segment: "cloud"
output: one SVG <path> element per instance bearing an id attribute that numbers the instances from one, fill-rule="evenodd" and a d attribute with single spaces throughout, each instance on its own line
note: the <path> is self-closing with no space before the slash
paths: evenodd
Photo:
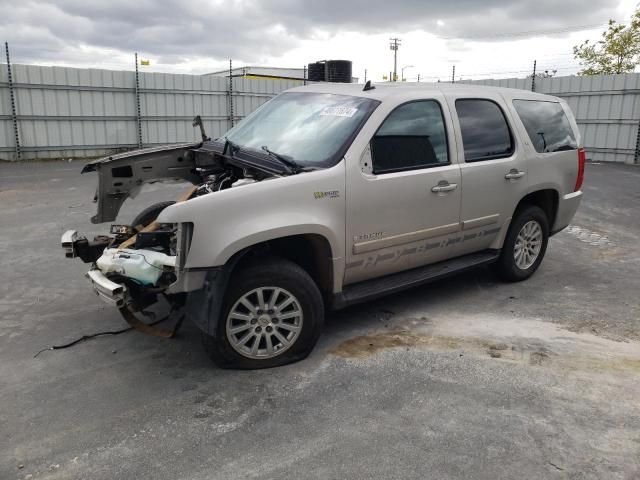
<path id="1" fill-rule="evenodd" d="M 311 1 L 289 0 L 191 0 L 187 2 L 175 0 L 60 0 L 53 2 L 42 0 L 0 0 L 0 38 L 9 42 L 19 62 L 70 62 L 102 53 L 102 62 L 111 57 L 136 51 L 161 59 L 163 63 L 183 64 L 197 58 L 221 61 L 229 57 L 249 64 L 266 57 L 277 57 L 292 49 L 303 40 L 325 38 L 347 31 L 362 33 L 403 32 L 411 30 L 424 30 L 443 37 L 460 37 L 495 40 L 496 33 L 513 34 L 534 30 L 561 29 L 577 25 L 602 24 L 616 12 L 617 0 L 592 0 L 586 9 L 583 0 L 484 0 L 461 0 L 457 1 L 413 0 L 391 2 L 387 0 L 319 0 Z"/>
<path id="2" fill-rule="evenodd" d="M 414 30 L 421 29 L 446 34 L 437 28 L 438 20 L 445 22 L 451 36 L 470 36 L 490 39 L 496 32 L 511 33 L 534 30 L 554 29 L 577 25 L 602 24 L 615 12 L 619 0 L 592 0 L 586 9 L 583 0 L 499 0 L 459 0 L 454 2 L 441 0 L 408 0 L 395 2 L 386 0 L 359 0 L 355 1 L 333 0 L 302 2 L 295 0 L 272 0 L 270 4 L 270 11 L 285 20 L 289 27 L 299 34 L 311 28 L 320 28 L 335 31 L 342 29 L 371 32 Z"/>

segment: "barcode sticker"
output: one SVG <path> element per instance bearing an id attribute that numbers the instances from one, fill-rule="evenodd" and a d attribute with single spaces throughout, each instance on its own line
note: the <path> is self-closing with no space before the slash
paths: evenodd
<path id="1" fill-rule="evenodd" d="M 348 117 L 352 117 L 357 112 L 357 108 L 349 107 L 334 106 L 332 107 L 326 107 L 320 112 L 320 116 L 327 116 Z"/>

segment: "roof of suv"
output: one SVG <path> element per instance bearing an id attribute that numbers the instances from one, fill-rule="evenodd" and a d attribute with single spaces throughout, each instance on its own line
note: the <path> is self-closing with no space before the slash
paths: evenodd
<path id="1" fill-rule="evenodd" d="M 450 94 L 481 97 L 489 92 L 500 92 L 508 98 L 536 99 L 541 100 L 561 101 L 560 98 L 519 89 L 459 83 L 423 83 L 395 82 L 374 84 L 375 89 L 363 91 L 364 84 L 342 83 L 316 83 L 294 88 L 286 91 L 293 92 L 308 92 L 327 93 L 356 96 L 375 99 L 381 101 L 390 100 L 394 97 L 410 97 L 421 98 L 433 91 L 441 92 L 446 95 Z"/>

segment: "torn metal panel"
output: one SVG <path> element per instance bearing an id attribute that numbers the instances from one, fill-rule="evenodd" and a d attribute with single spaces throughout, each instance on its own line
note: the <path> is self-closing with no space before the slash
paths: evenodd
<path id="1" fill-rule="evenodd" d="M 200 146 L 199 142 L 190 144 L 170 145 L 139 150 L 113 155 L 89 163 L 83 168 L 82 173 L 97 171 L 99 176 L 98 188 L 94 200 L 97 204 L 97 214 L 90 219 L 92 223 L 96 224 L 115 220 L 122 205 L 127 198 L 134 198 L 143 184 L 164 181 L 175 181 L 184 180 L 194 184 L 200 184 L 203 178 L 195 172 L 195 155 L 190 149 Z"/>

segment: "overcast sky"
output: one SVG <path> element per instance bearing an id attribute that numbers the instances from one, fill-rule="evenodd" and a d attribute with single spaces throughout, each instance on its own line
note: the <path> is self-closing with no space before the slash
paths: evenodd
<path id="1" fill-rule="evenodd" d="M 133 51 L 152 62 L 145 70 L 184 73 L 205 73 L 227 67 L 229 58 L 234 58 L 234 66 L 257 65 L 297 67 L 319 59 L 348 59 L 354 61 L 354 76 L 363 77 L 366 68 L 369 77 L 379 82 L 393 67 L 393 57 L 389 47 L 390 36 L 403 39 L 398 54 L 398 74 L 405 65 L 405 77 L 413 81 L 419 73 L 424 80 L 450 79 L 452 65 L 456 65 L 457 78 L 523 77 L 530 69 L 535 58 L 541 70 L 556 69 L 559 76 L 575 73 L 579 67 L 573 59 L 572 46 L 587 38 L 596 39 L 609 18 L 626 22 L 639 0 L 461 0 L 457 1 L 437 0 L 160 0 L 0 0 L 0 40 L 9 42 L 13 63 L 24 63 L 117 69 L 133 69 Z"/>

